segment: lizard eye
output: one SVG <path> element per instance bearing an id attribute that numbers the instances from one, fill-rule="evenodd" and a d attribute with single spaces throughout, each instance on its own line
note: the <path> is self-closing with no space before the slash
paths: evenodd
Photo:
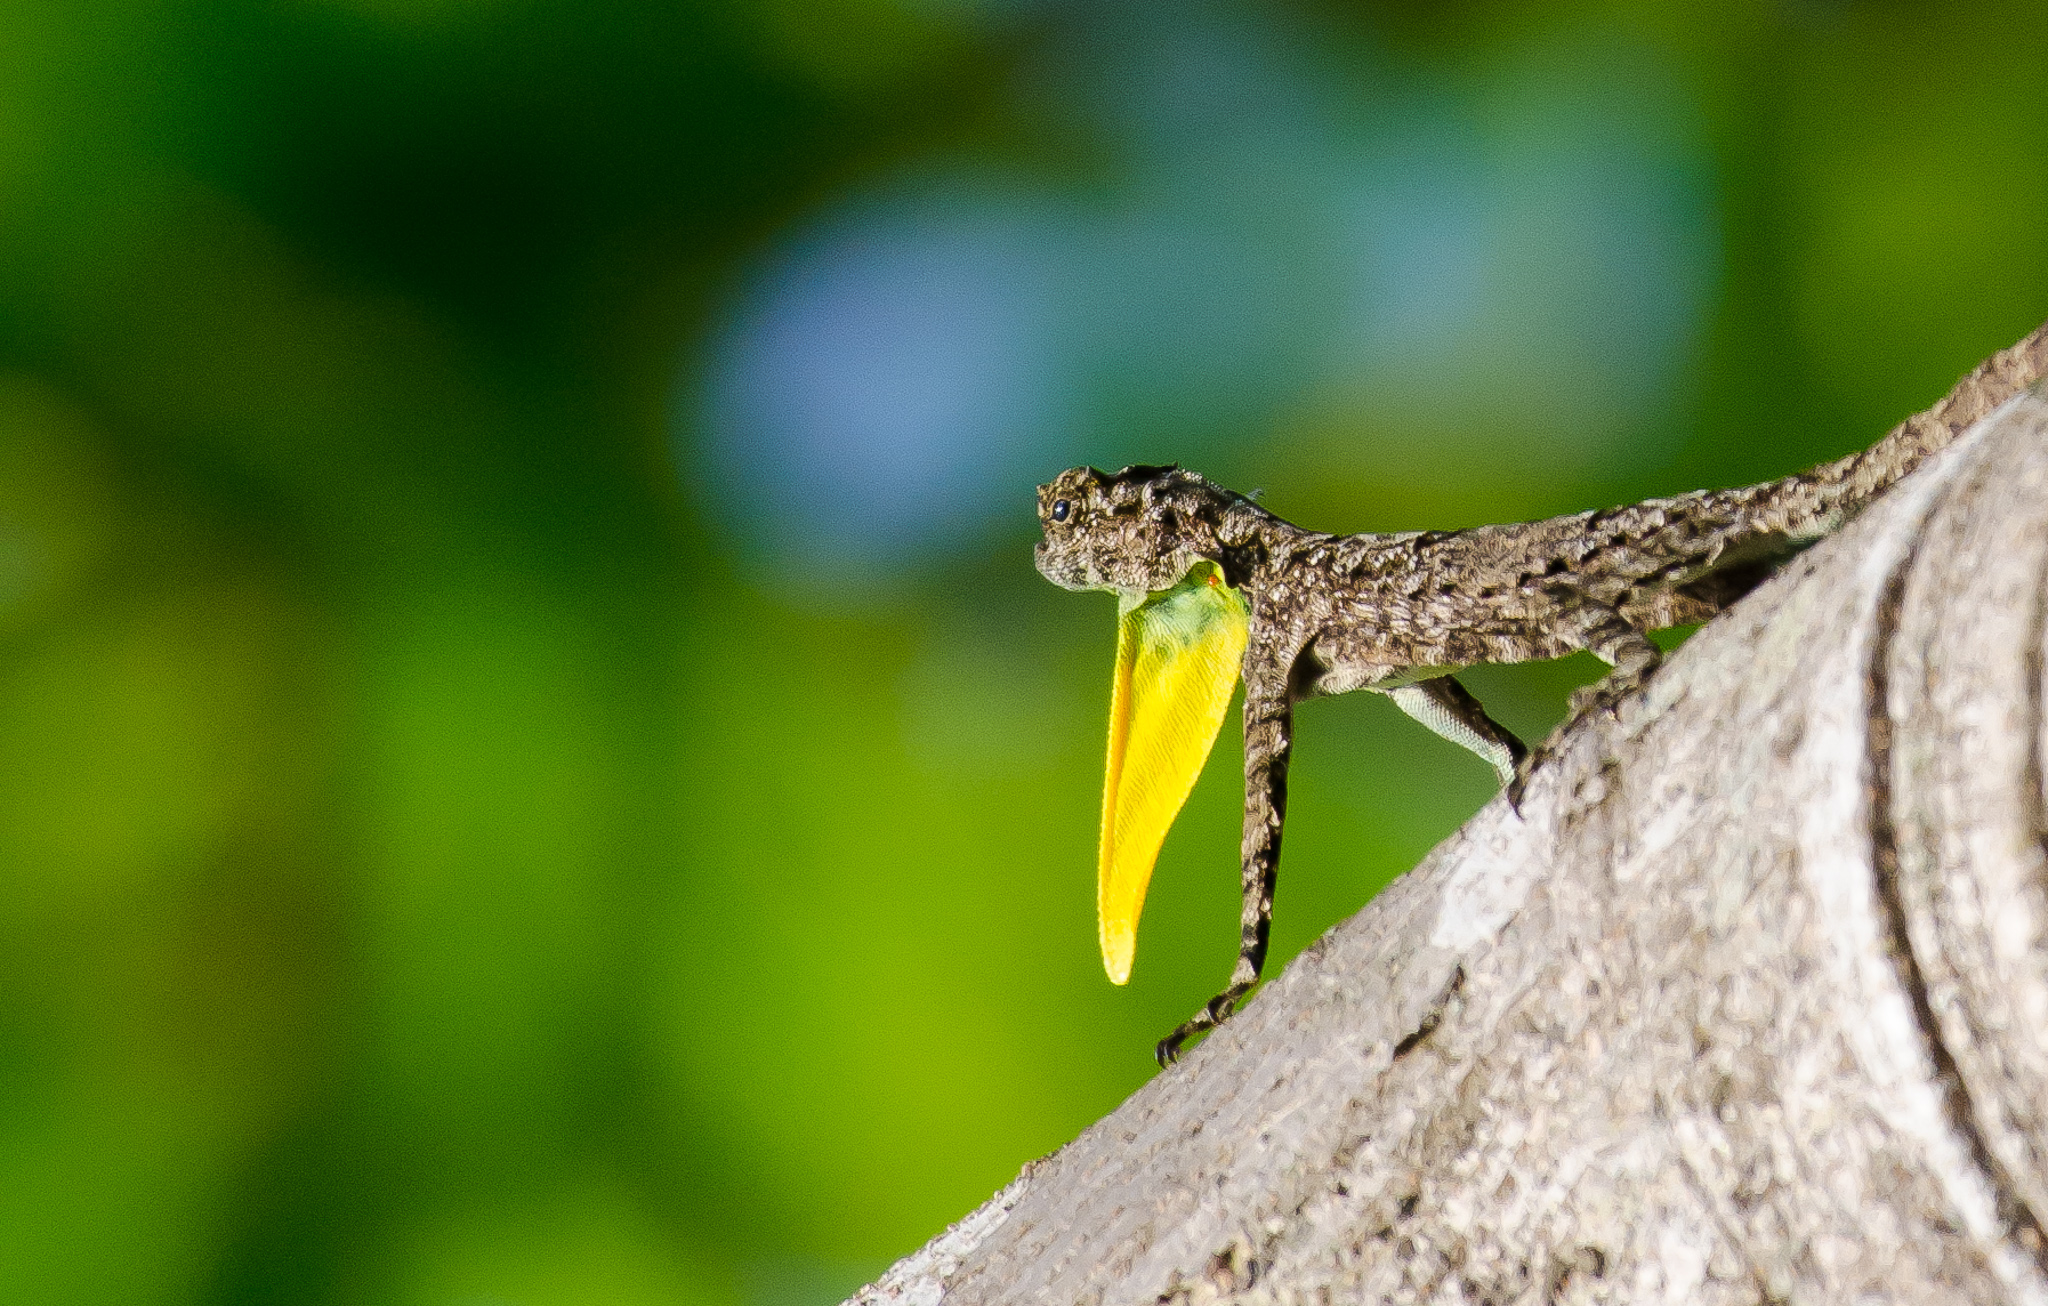
<path id="1" fill-rule="evenodd" d="M 1054 502 L 1051 511 L 1051 517 L 1054 522 L 1065 522 L 1070 514 L 1071 506 L 1068 500 L 1060 499 Z"/>

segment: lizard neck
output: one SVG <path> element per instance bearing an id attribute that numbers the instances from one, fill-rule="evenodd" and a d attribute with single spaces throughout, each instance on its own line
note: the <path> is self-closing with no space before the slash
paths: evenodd
<path id="1" fill-rule="evenodd" d="M 1323 533 L 1305 530 L 1240 497 L 1229 504 L 1217 525 L 1217 538 L 1227 579 L 1234 587 L 1263 590 L 1306 545 L 1335 538 Z"/>

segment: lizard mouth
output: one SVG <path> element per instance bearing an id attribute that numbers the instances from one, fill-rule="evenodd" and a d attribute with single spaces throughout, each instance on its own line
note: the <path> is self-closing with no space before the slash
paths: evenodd
<path id="1" fill-rule="evenodd" d="M 1078 559 L 1063 551 L 1053 549 L 1049 541 L 1040 541 L 1034 547 L 1034 562 L 1037 570 L 1048 580 L 1064 589 L 1077 592 L 1111 587 L 1093 576 L 1090 569 Z"/>

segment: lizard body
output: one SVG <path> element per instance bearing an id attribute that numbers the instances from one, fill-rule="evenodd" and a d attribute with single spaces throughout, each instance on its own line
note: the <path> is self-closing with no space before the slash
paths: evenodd
<path id="1" fill-rule="evenodd" d="M 1064 588 L 1118 593 L 1122 620 L 1103 835 L 1101 904 L 1105 961 L 1118 983 L 1128 974 L 1132 932 L 1158 844 L 1205 759 L 1236 671 L 1242 670 L 1246 784 L 1240 952 L 1228 986 L 1157 1047 L 1164 1065 L 1188 1037 L 1221 1023 L 1258 981 L 1264 961 L 1284 820 L 1293 705 L 1306 698 L 1364 689 L 1388 694 L 1406 713 L 1491 763 L 1515 796 L 1528 752 L 1454 677 L 1463 666 L 1548 659 L 1588 649 L 1614 668 L 1603 682 L 1574 696 L 1574 711 L 1609 702 L 1637 686 L 1661 658 L 1647 631 L 1706 620 L 1760 582 L 1777 563 L 1833 530 L 1992 409 L 2048 376 L 2048 325 L 1971 372 L 1939 405 L 1901 424 L 1870 449 L 1777 481 L 1681 495 L 1532 522 L 1449 531 L 1338 535 L 1298 528 L 1242 496 L 1177 467 L 1073 468 L 1039 489 L 1038 570 Z M 1184 665 L 1191 610 L 1243 647 L 1241 667 L 1148 683 L 1130 668 Z M 1142 750 L 1182 776 L 1133 775 L 1123 759 L 1131 746 Z M 1147 618 L 1171 594 L 1182 614 L 1171 638 L 1155 634 Z M 1199 682 L 1206 706 L 1191 716 L 1155 700 L 1198 692 L 1179 687 Z M 1202 609 L 1197 577 L 1227 596 Z M 1171 714 L 1151 727 L 1145 713 Z"/>

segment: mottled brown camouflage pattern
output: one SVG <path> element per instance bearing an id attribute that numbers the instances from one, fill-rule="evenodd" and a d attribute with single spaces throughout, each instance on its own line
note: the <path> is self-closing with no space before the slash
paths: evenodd
<path id="1" fill-rule="evenodd" d="M 1134 466 L 1115 473 L 1075 467 L 1039 488 L 1038 570 L 1066 589 L 1110 589 L 1129 602 L 1176 584 L 1199 559 L 1213 559 L 1248 601 L 1251 628 L 1243 663 L 1246 788 L 1241 949 L 1228 988 L 1158 1046 L 1162 1063 L 1174 1057 L 1185 1039 L 1222 1021 L 1257 982 L 1264 960 L 1284 816 L 1292 705 L 1303 698 L 1365 689 L 1389 693 L 1406 712 L 1512 775 L 1527 753 L 1450 675 L 1466 665 L 1547 659 L 1589 649 L 1615 669 L 1602 684 L 1574 699 L 1575 710 L 1611 701 L 1637 686 L 1660 657 L 1647 631 L 1706 620 L 1759 582 L 1777 563 L 1833 530 L 1971 425 L 2048 375 L 2048 325 L 1979 366 L 1936 406 L 1900 424 L 1870 449 L 1777 481 L 1726 490 L 1703 491 L 1532 522 L 1442 532 L 1336 535 L 1297 528 L 1243 496 L 1176 467 Z"/>

